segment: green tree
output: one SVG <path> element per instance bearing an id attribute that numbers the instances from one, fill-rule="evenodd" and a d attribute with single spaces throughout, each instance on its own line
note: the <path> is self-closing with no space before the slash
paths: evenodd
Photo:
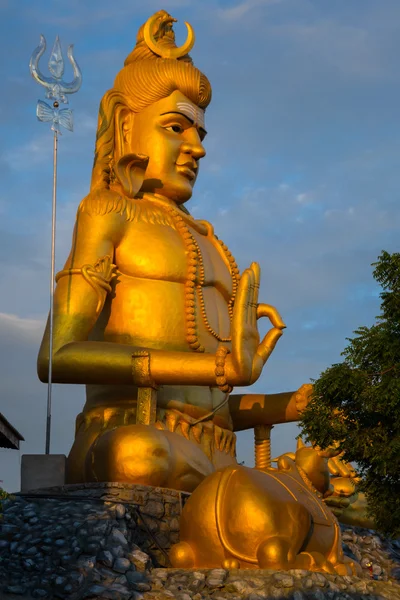
<path id="1" fill-rule="evenodd" d="M 10 495 L 4 490 L 0 487 L 0 518 L 1 520 L 2 512 L 2 500 L 3 500 L 7 499 Z"/>
<path id="2" fill-rule="evenodd" d="M 400 254 L 383 251 L 374 264 L 373 276 L 381 287 L 381 313 L 372 327 L 361 327 L 354 332 L 355 337 L 346 339 L 350 342 L 342 354 L 344 361 L 325 370 L 315 382 L 311 401 L 303 413 L 301 422 L 302 434 L 308 441 L 325 448 L 337 443 L 344 453 L 343 460 L 356 463 L 358 473 L 362 479 L 360 487 L 366 494 L 370 514 L 374 519 L 378 530 L 387 535 L 400 536 Z"/>

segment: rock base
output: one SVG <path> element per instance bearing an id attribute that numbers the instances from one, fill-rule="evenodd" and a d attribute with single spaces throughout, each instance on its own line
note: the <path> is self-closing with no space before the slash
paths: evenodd
<path id="1" fill-rule="evenodd" d="M 180 600 L 201 600 L 205 599 L 220 600 L 268 600 L 272 599 L 287 600 L 400 600 L 400 586 L 389 580 L 385 582 L 345 576 L 340 576 L 297 570 L 282 572 L 263 570 L 236 570 L 226 571 L 222 569 L 193 571 L 169 569 L 154 569 L 147 580 L 152 589 L 142 597 L 146 600 L 169 600 L 173 598 Z"/>
<path id="2" fill-rule="evenodd" d="M 386 540 L 373 532 L 356 528 L 343 528 L 344 552 L 361 565 L 360 577 L 345 577 L 299 570 L 280 572 L 257 570 L 181 570 L 168 568 L 168 549 L 179 540 L 179 517 L 188 495 L 172 490 L 121 484 L 105 483 L 62 486 L 18 495 L 4 502 L 0 531 L 0 596 L 31 598 L 134 600 L 200 600 L 208 598 L 215 600 L 259 600 L 272 598 L 294 600 L 400 600 L 400 542 Z"/>
<path id="3" fill-rule="evenodd" d="M 18 494 L 3 503 L 3 516 L 0 526 L 0 590 L 20 595 L 30 593 L 35 598 L 84 598 L 94 586 L 113 585 L 113 598 L 128 599 L 134 593 L 136 584 L 142 582 L 145 573 L 154 567 L 165 567 L 169 565 L 168 552 L 171 545 L 179 541 L 179 520 L 183 505 L 188 495 L 172 490 L 135 485 L 100 483 L 101 484 L 68 485 L 32 491 L 28 494 Z"/>

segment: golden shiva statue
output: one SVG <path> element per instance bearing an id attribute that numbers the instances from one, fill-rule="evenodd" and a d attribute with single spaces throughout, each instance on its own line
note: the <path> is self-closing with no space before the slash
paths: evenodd
<path id="1" fill-rule="evenodd" d="M 205 485 L 212 496 L 220 476 L 241 490 L 236 503 L 237 527 L 247 528 L 245 546 L 253 549 L 252 567 L 308 565 L 312 568 L 350 572 L 342 556 L 337 521 L 312 492 L 307 493 L 290 458 L 282 460 L 283 475 L 272 475 L 237 465 L 234 432 L 255 427 L 263 446 L 262 431 L 275 423 L 297 420 L 308 399 L 311 386 L 303 386 L 296 392 L 271 395 L 229 395 L 234 386 L 247 386 L 257 381 L 285 326 L 275 308 L 258 302 L 260 268 L 255 262 L 240 275 L 234 258 L 208 222 L 194 219 L 185 207 L 197 178 L 200 160 L 205 156 L 205 110 L 212 98 L 209 80 L 194 66 L 188 54 L 195 40 L 190 25 L 187 42 L 179 49 L 175 44 L 171 15 L 160 10 L 139 29 L 136 45 L 100 105 L 91 191 L 78 208 L 71 250 L 63 270 L 55 278 L 53 382 L 86 384 L 87 401 L 77 420 L 75 440 L 67 461 L 67 483 L 119 481 L 171 488 L 193 492 L 191 506 L 200 521 L 214 515 L 212 505 L 195 504 L 195 492 Z M 39 354 L 38 371 L 41 381 L 47 380 L 49 357 L 49 331 L 47 327 Z M 175 564 L 196 564 L 195 550 L 188 545 L 173 552 Z M 233 554 L 220 551 L 214 557 L 218 564 L 240 565 Z M 256 322 L 266 316 L 273 326 L 261 342 Z M 203 550 L 214 543 L 215 527 L 211 526 L 208 542 L 203 539 Z M 257 552 L 255 541 L 265 524 L 266 528 Z M 310 536 L 311 523 L 320 524 Z M 285 506 L 281 517 L 274 507 Z M 239 531 L 235 543 L 240 546 Z"/>
<path id="2" fill-rule="evenodd" d="M 204 150 L 203 142 L 205 135 L 204 111 L 211 99 L 211 87 L 206 77 L 193 66 L 185 45 L 182 50 L 175 47 L 171 16 L 161 10 L 140 29 L 136 46 L 110 89 L 101 100 L 91 191 L 79 206 L 70 256 L 56 279 L 53 372 L 54 382 L 87 384 L 87 403 L 77 421 L 75 441 L 68 462 L 68 481 L 128 481 L 192 491 L 203 478 L 219 467 L 236 462 L 234 430 L 253 427 L 278 410 L 269 401 L 253 423 L 248 398 L 244 410 L 238 398 L 222 406 L 214 415 L 207 415 L 222 403 L 229 388 L 236 385 L 248 385 L 256 381 L 283 328 L 283 322 L 274 308 L 258 303 L 259 269 L 255 262 L 241 275 L 228 248 L 215 237 L 211 224 L 193 219 L 183 205 L 191 196 Z M 157 408 L 155 428 L 137 424 L 138 387 L 157 388 Z M 46 331 L 39 357 L 39 377 L 46 380 L 48 364 L 48 335 Z M 268 315 L 275 326 L 260 344 L 256 320 Z M 283 395 L 280 412 L 297 414 L 295 401 Z"/>

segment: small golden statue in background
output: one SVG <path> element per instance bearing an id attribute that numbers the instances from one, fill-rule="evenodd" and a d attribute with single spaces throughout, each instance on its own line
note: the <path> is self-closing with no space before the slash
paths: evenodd
<path id="1" fill-rule="evenodd" d="M 299 471 L 305 473 L 314 486 L 322 493 L 324 501 L 341 523 L 369 529 L 375 529 L 375 523 L 368 513 L 368 508 L 365 494 L 357 489 L 360 480 L 353 466 L 342 460 L 343 453 L 333 447 L 322 452 L 318 447 L 305 446 L 299 438 L 296 453 L 285 453 L 279 458 L 288 457 L 295 461 L 296 466 Z M 322 470 L 320 456 L 325 457 L 327 461 Z"/>
<path id="2" fill-rule="evenodd" d="M 285 326 L 276 309 L 258 301 L 260 270 L 255 262 L 241 274 L 229 249 L 214 233 L 211 223 L 194 219 L 185 207 L 197 178 L 200 161 L 205 155 L 205 111 L 212 97 L 209 80 L 194 66 L 188 54 L 195 40 L 189 24 L 187 42 L 180 48 L 176 47 L 172 24 L 174 19 L 163 10 L 152 16 L 139 30 L 136 46 L 101 101 L 91 189 L 78 208 L 70 255 L 55 281 L 53 381 L 86 384 L 87 401 L 76 422 L 75 440 L 68 459 L 68 483 L 107 481 L 129 482 L 193 492 L 189 510 L 200 530 L 203 524 L 211 536 L 195 540 L 188 554 L 176 548 L 172 555 L 174 564 L 198 566 L 208 554 L 210 566 L 225 564 L 285 568 L 292 566 L 350 572 L 341 552 L 339 528 L 335 519 L 314 494 L 306 490 L 292 460 L 283 458 L 277 470 L 268 465 L 269 430 L 273 424 L 296 420 L 308 400 L 311 385 L 302 386 L 297 392 L 268 395 L 229 395 L 234 386 L 247 386 L 257 381 Z M 257 469 L 247 469 L 236 464 L 235 431 L 251 428 L 256 429 Z M 47 328 L 39 354 L 38 371 L 42 382 L 47 378 L 49 355 L 49 334 Z M 234 516 L 235 531 L 226 534 L 233 553 L 210 534 L 212 529 L 223 527 Z M 228 502 L 204 503 L 204 499 L 230 493 L 231 487 L 242 490 Z M 268 317 L 273 326 L 261 342 L 257 324 L 260 318 Z M 309 543 L 308 554 L 297 556 L 317 519 L 321 525 Z"/>

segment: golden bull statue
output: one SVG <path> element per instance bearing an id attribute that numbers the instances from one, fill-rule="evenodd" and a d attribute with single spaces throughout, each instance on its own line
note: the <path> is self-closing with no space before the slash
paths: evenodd
<path id="1" fill-rule="evenodd" d="M 242 466 L 231 466 L 216 472 L 199 485 L 185 505 L 181 519 L 180 542 L 171 548 L 170 558 L 175 568 L 193 568 L 302 569 L 347 575 L 356 573 L 356 565 L 343 555 L 339 522 L 322 500 L 330 485 L 326 457 L 313 451 L 310 473 L 319 489 L 315 486 L 301 467 L 297 467 L 293 459 L 284 455 L 278 459 L 277 468 L 252 469 Z"/>

